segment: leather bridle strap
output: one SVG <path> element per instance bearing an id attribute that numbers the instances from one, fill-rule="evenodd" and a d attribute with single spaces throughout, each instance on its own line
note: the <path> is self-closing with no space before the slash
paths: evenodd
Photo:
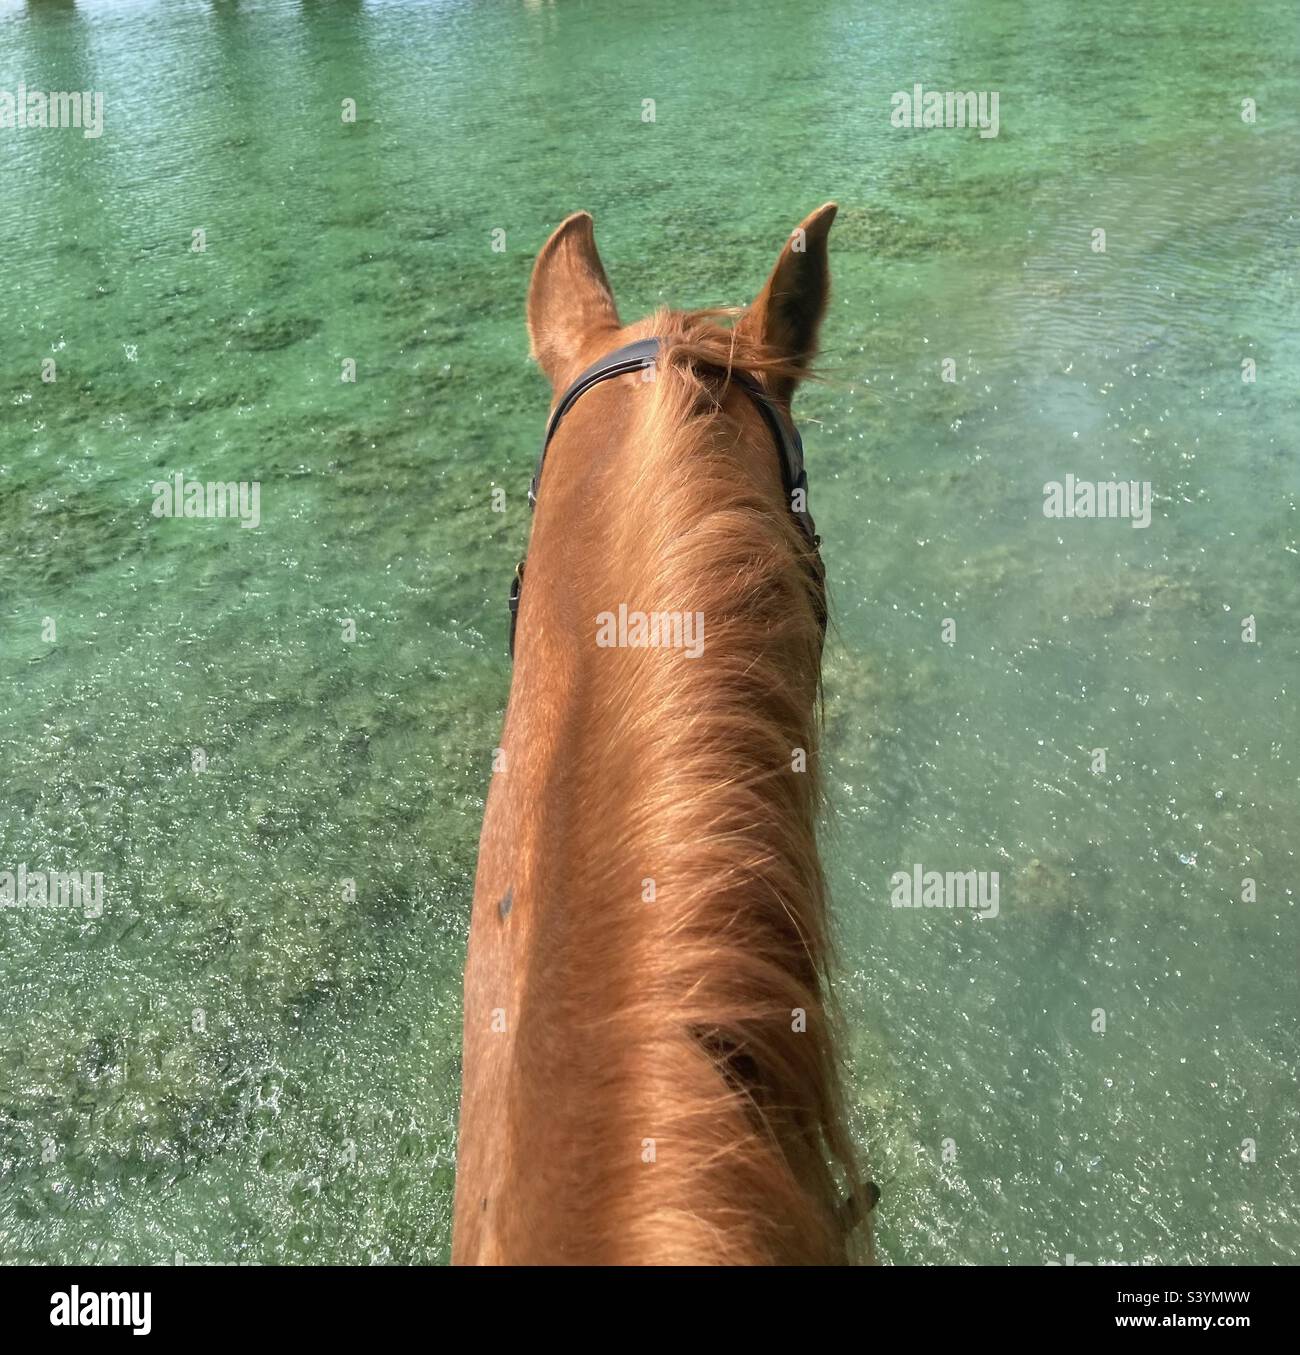
<path id="1" fill-rule="evenodd" d="M 820 543 L 807 503 L 807 480 L 802 442 L 798 432 L 782 408 L 774 402 L 758 381 L 748 373 L 718 368 L 744 391 L 757 407 L 773 436 L 780 460 L 783 484 L 791 512 L 815 553 Z M 661 351 L 661 339 L 652 337 L 631 343 L 611 352 L 580 374 L 566 389 L 552 410 L 528 494 L 530 508 L 535 508 L 547 450 L 563 418 L 581 396 L 601 382 L 654 367 Z M 510 654 L 513 659 L 515 630 L 525 564 L 522 560 L 517 567 L 509 597 L 510 619 Z"/>
<path id="2" fill-rule="evenodd" d="M 551 441 L 564 416 L 580 397 L 593 387 L 606 380 L 655 367 L 660 349 L 660 339 L 649 338 L 622 347 L 605 356 L 582 373 L 569 386 L 556 404 L 548 420 L 543 443 L 528 495 L 530 508 L 535 508 L 545 456 Z"/>

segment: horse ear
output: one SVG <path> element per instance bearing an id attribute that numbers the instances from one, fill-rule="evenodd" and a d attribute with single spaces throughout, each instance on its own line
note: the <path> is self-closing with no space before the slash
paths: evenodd
<path id="1" fill-rule="evenodd" d="M 527 320 L 532 354 L 557 390 L 576 374 L 579 359 L 594 337 L 620 327 L 612 292 L 594 241 L 594 224 L 591 215 L 581 211 L 566 218 L 548 239 L 535 261 L 527 302 Z"/>
<path id="2" fill-rule="evenodd" d="M 815 356 L 820 326 L 829 295 L 828 234 L 838 208 L 833 201 L 814 211 L 793 231 L 762 291 L 737 323 L 738 329 L 799 367 L 806 367 Z M 789 377 L 769 374 L 767 381 L 776 398 L 789 402 L 798 381 Z"/>

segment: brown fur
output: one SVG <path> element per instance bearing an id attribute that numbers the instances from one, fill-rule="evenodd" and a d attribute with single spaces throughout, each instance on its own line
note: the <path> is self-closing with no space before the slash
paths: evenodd
<path id="1" fill-rule="evenodd" d="M 456 1261 L 628 1263 L 833 1263 L 849 1259 L 842 1190 L 861 1186 L 845 1129 L 824 972 L 828 946 L 824 885 L 815 840 L 821 578 L 785 502 L 772 437 L 748 399 L 721 373 L 741 369 L 792 389 L 811 344 L 785 351 L 763 343 L 761 325 L 717 326 L 718 312 L 663 313 L 625 332 L 598 322 L 603 299 L 589 292 L 582 308 L 591 343 L 572 333 L 551 341 L 557 390 L 582 365 L 621 342 L 655 332 L 665 343 L 655 382 L 622 377 L 588 392 L 566 418 L 548 456 L 530 553 L 504 747 L 508 768 L 494 782 L 484 826 L 466 982 L 465 1065 L 453 1257 Z M 704 613 L 705 652 L 696 660 L 675 649 L 596 648 L 595 615 L 623 602 L 631 609 Z M 579 259 L 585 277 L 606 288 L 603 271 Z M 794 749 L 807 750 L 810 772 L 792 771 Z M 655 902 L 643 902 L 644 880 L 654 880 Z"/>

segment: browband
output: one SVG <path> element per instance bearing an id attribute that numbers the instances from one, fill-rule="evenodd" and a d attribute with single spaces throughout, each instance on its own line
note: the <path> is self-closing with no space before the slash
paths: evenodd
<path id="1" fill-rule="evenodd" d="M 802 442 L 797 429 L 754 378 L 744 372 L 730 371 L 728 377 L 744 389 L 758 408 L 773 435 L 780 456 L 783 484 L 793 514 L 811 543 L 817 544 L 814 521 L 807 509 L 807 480 Z M 535 508 L 546 452 L 563 418 L 582 395 L 605 380 L 655 367 L 662 346 L 660 338 L 650 337 L 620 347 L 594 363 L 574 380 L 556 403 L 548 420 L 543 443 L 529 490 L 529 508 Z M 794 507 L 796 492 L 802 507 Z"/>

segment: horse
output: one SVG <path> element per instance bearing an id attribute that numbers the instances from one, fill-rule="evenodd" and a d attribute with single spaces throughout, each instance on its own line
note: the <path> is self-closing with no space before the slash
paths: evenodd
<path id="1" fill-rule="evenodd" d="M 838 1264 L 855 1259 L 854 1224 L 874 1202 L 847 1129 L 827 968 L 830 945 L 825 884 L 816 845 L 821 660 L 826 616 L 825 580 L 792 449 L 791 397 L 814 357 L 829 292 L 828 235 L 837 206 L 828 202 L 793 230 L 757 299 L 745 310 L 661 311 L 623 327 L 587 212 L 564 219 L 536 257 L 526 302 L 530 345 L 556 400 L 533 492 L 537 504 L 518 604 L 512 683 L 483 821 L 465 970 L 462 1079 L 452 1246 L 453 1264 Z"/>

